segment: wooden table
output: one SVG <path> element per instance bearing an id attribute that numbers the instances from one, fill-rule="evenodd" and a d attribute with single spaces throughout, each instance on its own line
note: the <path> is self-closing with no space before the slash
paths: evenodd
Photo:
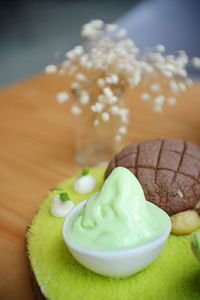
<path id="1" fill-rule="evenodd" d="M 33 299 L 27 271 L 24 242 L 26 229 L 38 205 L 50 188 L 66 177 L 72 175 L 78 166 L 73 159 L 75 149 L 74 144 L 74 137 L 73 118 L 68 111 L 68 105 L 64 106 L 58 105 L 55 100 L 56 91 L 69 84 L 55 77 L 39 75 L 25 81 L 1 90 L 0 97 L 0 204 L 0 299 L 5 300 L 19 299 L 23 300 Z M 163 113 L 159 114 L 152 112 L 150 104 L 142 103 L 139 99 L 140 88 L 136 92 L 128 91 L 126 95 L 128 104 L 133 106 L 134 110 L 133 121 L 125 142 L 149 138 L 166 137 L 175 137 L 184 138 L 200 144 L 200 84 L 195 84 L 188 91 L 181 95 L 178 105 L 174 107 L 167 107 Z"/>

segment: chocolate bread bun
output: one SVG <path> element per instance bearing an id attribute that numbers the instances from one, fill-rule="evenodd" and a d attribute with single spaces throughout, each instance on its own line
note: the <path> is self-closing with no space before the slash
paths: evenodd
<path id="1" fill-rule="evenodd" d="M 145 194 L 147 200 L 152 202 L 164 210 L 170 215 L 172 215 L 183 211 L 196 209 L 194 208 L 199 206 L 200 194 L 200 147 L 187 141 L 174 139 L 155 139 L 157 140 L 152 140 L 131 144 L 126 147 L 113 158 L 109 164 L 105 174 L 106 179 L 115 167 L 122 166 L 128 168 L 139 180 L 144 190 Z"/>

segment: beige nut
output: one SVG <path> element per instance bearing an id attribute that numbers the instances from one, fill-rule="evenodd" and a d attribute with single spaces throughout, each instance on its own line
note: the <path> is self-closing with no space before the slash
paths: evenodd
<path id="1" fill-rule="evenodd" d="M 198 211 L 196 212 L 200 214 L 200 202 L 199 200 L 195 208 L 195 210 Z"/>
<path id="2" fill-rule="evenodd" d="M 189 210 L 175 214 L 171 216 L 171 221 L 172 225 L 171 232 L 178 235 L 185 234 L 189 234 L 191 233 L 200 227 L 200 217 L 196 211 L 192 210 Z"/>

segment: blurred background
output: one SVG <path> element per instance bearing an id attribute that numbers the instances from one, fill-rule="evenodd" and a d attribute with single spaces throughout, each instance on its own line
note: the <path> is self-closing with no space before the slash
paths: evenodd
<path id="1" fill-rule="evenodd" d="M 130 37 L 133 38 L 136 44 L 142 51 L 147 47 L 151 47 L 159 43 L 164 44 L 169 52 L 176 53 L 177 50 L 182 49 L 186 51 L 190 56 L 200 56 L 200 0 L 99 0 L 101 1 L 90 0 L 0 0 L 0 86 L 5 86 L 42 71 L 47 64 L 62 61 L 64 53 L 75 45 L 80 43 L 80 28 L 83 24 L 91 19 L 99 18 L 108 23 L 115 22 L 126 28 Z M 190 70 L 192 77 L 198 77 L 194 70 Z"/>

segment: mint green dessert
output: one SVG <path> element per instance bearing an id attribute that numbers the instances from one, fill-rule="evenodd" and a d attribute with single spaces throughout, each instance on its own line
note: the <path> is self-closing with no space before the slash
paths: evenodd
<path id="1" fill-rule="evenodd" d="M 161 254 L 156 261 L 143 271 L 133 276 L 123 279 L 116 279 L 103 277 L 91 272 L 82 266 L 72 257 L 65 244 L 62 237 L 62 227 L 64 218 L 56 218 L 51 215 L 50 209 L 53 197 L 55 196 L 56 191 L 51 191 L 38 208 L 38 211 L 34 217 L 27 233 L 27 241 L 28 255 L 31 267 L 42 293 L 46 299 L 53 300 L 75 300 L 79 299 L 84 300 L 121 300 L 126 299 L 130 300 L 134 299 L 141 300 L 163 300 L 167 299 L 174 300 L 200 300 L 200 264 L 194 255 L 191 248 L 191 239 L 190 235 L 178 236 L 171 234 Z M 86 199 L 93 194 L 81 195 L 75 192 L 73 188 L 73 183 L 76 177 L 74 176 L 63 181 L 59 186 L 63 188 L 68 194 L 75 204 Z M 105 167 L 97 167 L 90 170 L 90 174 L 94 176 L 97 182 L 96 188 L 93 193 L 100 191 L 103 182 Z"/>
<path id="2" fill-rule="evenodd" d="M 88 249 L 101 250 L 116 250 L 136 247 L 152 240 L 161 235 L 165 230 L 167 222 L 170 222 L 168 215 L 162 210 L 156 206 L 148 204 L 145 198 L 143 190 L 137 178 L 127 169 L 123 167 L 117 167 L 112 172 L 105 182 L 101 190 L 90 197 L 80 211 L 79 211 L 70 219 L 69 224 L 66 229 L 66 233 L 68 237 L 74 244 Z"/>

